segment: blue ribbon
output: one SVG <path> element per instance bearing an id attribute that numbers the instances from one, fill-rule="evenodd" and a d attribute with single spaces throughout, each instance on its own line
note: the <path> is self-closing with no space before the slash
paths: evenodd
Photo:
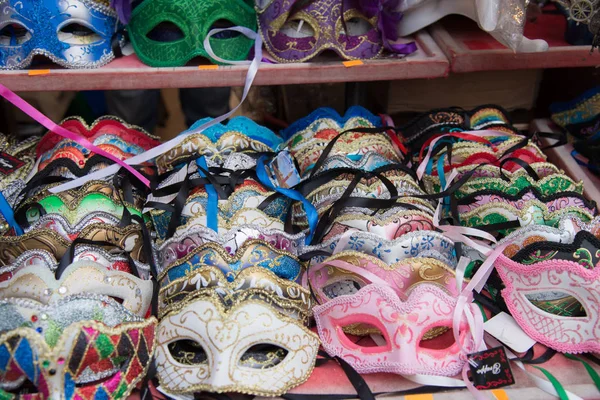
<path id="1" fill-rule="evenodd" d="M 12 208 L 0 191 L 0 212 L 4 218 L 11 228 L 15 230 L 16 235 L 21 235 L 24 233 L 21 227 L 19 226 L 14 217 L 14 213 Z"/>
<path id="2" fill-rule="evenodd" d="M 446 185 L 446 180 L 444 168 L 444 162 L 446 157 L 446 153 L 443 153 L 438 160 L 437 165 L 438 176 L 440 181 L 440 190 L 444 192 Z M 450 212 L 450 197 L 446 196 L 443 201 L 444 209 L 445 211 Z"/>
<path id="3" fill-rule="evenodd" d="M 218 197 L 217 193 L 212 184 L 206 184 L 205 187 L 208 195 L 206 211 L 207 219 L 207 224 L 208 228 L 218 233 Z M 206 176 L 201 169 L 208 170 L 208 168 L 204 156 L 196 159 L 196 163 L 199 168 L 198 171 L 199 175 L 203 178 L 206 178 Z"/>
<path id="4" fill-rule="evenodd" d="M 315 232 L 319 217 L 316 209 L 307 199 L 303 197 L 301 193 L 295 190 L 287 188 L 277 187 L 273 185 L 266 171 L 265 160 L 267 156 L 262 156 L 257 162 L 256 170 L 259 181 L 265 186 L 270 189 L 278 192 L 293 200 L 301 202 L 307 217 L 309 228 L 309 235 L 305 238 L 305 242 L 308 246 L 311 242 Z"/>
<path id="5" fill-rule="evenodd" d="M 428 163 L 426 167 L 426 173 L 429 175 L 431 175 L 432 170 L 433 166 L 433 157 L 431 157 L 428 161 Z M 449 138 L 447 137 L 441 139 L 436 143 L 436 147 L 441 144 L 446 143 L 451 143 L 453 142 L 453 138 Z"/>

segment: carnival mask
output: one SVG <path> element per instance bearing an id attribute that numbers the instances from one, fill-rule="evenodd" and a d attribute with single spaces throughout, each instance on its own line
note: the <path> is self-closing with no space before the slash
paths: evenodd
<path id="1" fill-rule="evenodd" d="M 372 59 L 378 57 L 383 51 L 382 34 L 378 27 L 378 16 L 369 18 L 356 0 L 339 0 L 309 1 L 305 2 L 294 0 L 257 0 L 257 7 L 259 28 L 267 50 L 277 62 L 304 62 L 314 57 L 325 50 L 333 50 L 341 57 L 345 59 Z"/>
<path id="2" fill-rule="evenodd" d="M 432 328 L 452 328 L 456 300 L 438 287 L 425 284 L 414 289 L 405 301 L 401 300 L 395 292 L 386 285 L 371 284 L 352 295 L 340 296 L 314 308 L 314 312 L 320 337 L 324 348 L 330 355 L 341 357 L 360 373 L 388 372 L 407 375 L 420 374 L 454 376 L 461 371 L 466 359 L 457 342 L 435 347 L 424 344 L 423 338 Z M 357 323 L 374 326 L 383 336 L 385 344 L 372 347 L 363 346 L 350 340 L 342 328 Z M 464 315 L 459 323 L 459 339 L 463 348 L 468 352 L 475 350 L 466 319 Z M 474 314 L 481 313 L 476 305 L 468 305 Z M 437 337 L 426 342 L 439 341 L 443 338 Z"/>
<path id="3" fill-rule="evenodd" d="M 63 398 L 68 399 L 91 398 L 120 399 L 127 396 L 144 375 L 149 365 L 154 348 L 155 318 L 144 320 L 127 311 L 111 298 L 89 296 L 72 296 L 50 306 L 44 306 L 22 299 L 9 299 L 0 303 L 1 322 L 0 327 L 0 361 L 0 395 L 11 397 L 11 393 L 19 393 L 22 384 L 30 396 L 41 399 Z"/>
<path id="4" fill-rule="evenodd" d="M 318 337 L 297 321 L 283 315 L 262 301 L 250 300 L 237 304 L 232 308 L 225 308 L 216 294 L 199 298 L 181 304 L 162 319 L 157 336 L 156 366 L 160 383 L 167 393 L 190 393 L 202 391 L 214 391 L 221 392 L 234 391 L 258 395 L 277 396 L 306 381 L 310 375 L 315 364 L 319 343 Z"/>
<path id="5" fill-rule="evenodd" d="M 96 68 L 109 62 L 115 57 L 112 49 L 113 39 L 122 40 L 118 34 L 120 27 L 115 14 L 108 6 L 99 1 L 87 0 L 2 0 L 0 4 L 0 69 L 20 69 L 28 67 L 35 55 L 43 55 L 49 57 L 53 62 L 68 68 Z"/>
<path id="6" fill-rule="evenodd" d="M 247 0 L 212 0 L 199 2 L 191 0 L 174 1 L 166 0 L 150 0 L 142 3 L 133 10 L 129 28 L 130 37 L 136 53 L 145 64 L 155 67 L 173 67 L 182 66 L 195 57 L 199 56 L 210 58 L 204 47 L 204 41 L 214 24 L 220 20 L 224 20 L 234 25 L 256 30 L 256 18 L 254 10 Z M 245 60 L 253 44 L 252 40 L 242 35 L 226 35 L 218 37 L 214 36 L 209 39 L 212 50 L 219 57 L 226 60 Z"/>
<path id="7" fill-rule="evenodd" d="M 494 263 L 505 287 L 501 293 L 511 314 L 526 333 L 536 341 L 560 352 L 569 353 L 600 352 L 600 327 L 598 311 L 598 305 L 600 301 L 600 268 L 588 269 L 574 260 L 549 260 L 529 265 L 520 264 L 501 255 Z M 571 298 L 583 308 L 583 313 L 578 316 L 563 316 L 549 308 L 547 312 L 533 302 L 551 299 L 558 296 Z"/>

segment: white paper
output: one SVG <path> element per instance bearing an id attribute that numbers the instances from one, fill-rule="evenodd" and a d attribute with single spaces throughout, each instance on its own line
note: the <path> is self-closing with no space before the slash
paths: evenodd
<path id="1" fill-rule="evenodd" d="M 484 324 L 484 331 L 485 331 L 503 343 L 511 349 L 519 353 L 527 352 L 536 342 L 523 331 L 514 319 L 508 314 L 503 311 L 486 322 Z"/>

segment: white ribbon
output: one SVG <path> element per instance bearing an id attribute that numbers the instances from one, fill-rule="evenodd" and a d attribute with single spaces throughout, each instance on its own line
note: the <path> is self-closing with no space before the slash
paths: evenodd
<path id="1" fill-rule="evenodd" d="M 209 55 L 220 62 L 238 65 L 249 65 L 248 71 L 246 76 L 243 94 L 242 98 L 239 104 L 230 111 L 223 115 L 212 120 L 193 130 L 188 130 L 174 138 L 154 148 L 124 161 L 127 165 L 138 165 L 154 158 L 166 152 L 180 144 L 187 137 L 196 133 L 200 133 L 232 116 L 244 102 L 252 85 L 261 63 L 262 57 L 262 39 L 260 35 L 250 29 L 240 26 L 228 28 L 218 29 L 214 29 L 209 32 L 204 42 L 205 49 Z M 232 61 L 224 60 L 214 54 L 209 42 L 209 38 L 218 33 L 227 30 L 236 31 L 255 41 L 254 49 L 255 53 L 254 57 L 252 61 Z M 121 167 L 116 164 L 51 189 L 50 193 L 56 193 L 75 188 L 80 186 L 91 180 L 102 179 L 118 172 Z"/>

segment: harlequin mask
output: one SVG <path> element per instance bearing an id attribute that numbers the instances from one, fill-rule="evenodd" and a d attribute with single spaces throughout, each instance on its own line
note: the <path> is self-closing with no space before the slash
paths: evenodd
<path id="1" fill-rule="evenodd" d="M 546 240 L 537 242 L 530 243 L 511 257 L 513 261 L 527 265 L 533 264 L 547 260 L 571 260 L 576 262 L 586 268 L 592 269 L 596 267 L 600 261 L 600 240 L 588 231 L 580 231 L 575 236 L 571 243 L 558 243 Z"/>
<path id="2" fill-rule="evenodd" d="M 238 392 L 268 396 L 277 396 L 306 381 L 310 375 L 315 363 L 319 345 L 318 337 L 308 329 L 262 301 L 250 300 L 239 303 L 230 308 L 225 308 L 218 296 L 214 294 L 184 302 L 162 319 L 157 334 L 156 366 L 161 387 L 168 393 L 179 394 L 203 391 L 222 392 Z"/>
<path id="3" fill-rule="evenodd" d="M 505 286 L 501 293 L 509 310 L 522 329 L 533 339 L 560 352 L 569 353 L 596 352 L 600 351 L 600 325 L 597 305 L 600 301 L 600 268 L 588 269 L 573 260 L 549 260 L 530 265 L 523 265 L 509 259 L 502 254 L 495 262 L 496 269 Z M 560 316 L 550 310 L 546 312 L 532 302 L 553 293 L 574 298 L 583 309 L 583 316 Z"/>
<path id="4" fill-rule="evenodd" d="M 267 198 L 274 193 L 269 191 L 257 182 L 252 180 L 247 180 L 242 184 L 237 186 L 234 192 L 226 199 L 219 199 L 217 206 L 218 218 L 226 221 L 230 220 L 236 213 L 242 209 L 248 209 L 257 208 Z M 189 195 L 183 207 L 178 225 L 184 225 L 189 221 L 201 216 L 206 215 L 211 212 L 209 208 L 209 197 L 205 189 L 201 188 L 196 193 Z M 266 207 L 262 211 L 270 217 L 285 220 L 290 203 L 288 199 L 282 196 L 278 196 Z M 160 236 L 163 237 L 162 228 L 168 226 L 173 217 L 171 212 L 160 210 L 153 210 L 150 214 L 157 231 L 161 231 Z"/>
<path id="5" fill-rule="evenodd" d="M 0 4 L 0 26 L 2 34 L 0 38 L 0 69 L 19 69 L 28 67 L 35 55 L 45 55 L 59 65 L 70 68 L 96 68 L 109 62 L 114 58 L 112 43 L 114 36 L 121 28 L 113 11 L 101 1 L 85 0 L 18 0 L 2 0 Z"/>
<path id="6" fill-rule="evenodd" d="M 340 296 L 314 308 L 314 312 L 320 337 L 324 348 L 330 355 L 341 357 L 360 373 L 388 372 L 407 375 L 420 374 L 454 376 L 460 372 L 466 360 L 457 343 L 427 346 L 423 342 L 424 336 L 434 328 L 452 328 L 456 300 L 439 287 L 426 284 L 416 287 L 404 302 L 389 286 L 371 284 L 352 295 Z M 367 348 L 350 340 L 343 328 L 357 323 L 366 324 L 376 327 L 383 337 L 385 344 Z M 459 323 L 459 339 L 463 348 L 468 352 L 476 350 L 464 314 Z M 470 304 L 471 311 L 476 315 L 481 313 L 475 304 Z M 442 336 L 427 341 L 442 341 Z"/>
<path id="7" fill-rule="evenodd" d="M 551 118 L 554 122 L 560 126 L 565 128 L 570 126 L 580 128 L 580 129 L 569 131 L 577 138 L 582 139 L 591 137 L 596 133 L 597 125 L 597 116 L 600 112 L 600 88 L 596 87 L 587 91 L 576 98 L 570 101 L 559 103 L 554 103 L 550 106 Z M 583 129 L 586 125 L 588 129 Z"/>
<path id="8" fill-rule="evenodd" d="M 193 134 L 185 138 L 182 142 L 165 153 L 156 158 L 156 163 L 160 174 L 170 171 L 183 161 L 188 159 L 192 156 L 199 157 L 205 156 L 208 167 L 215 166 L 222 166 L 225 160 L 234 153 L 253 153 L 272 152 L 274 149 L 261 141 L 252 138 L 236 131 L 228 131 L 216 137 L 216 140 L 201 133 Z"/>
<path id="9" fill-rule="evenodd" d="M 132 267 L 128 258 L 120 254 L 110 253 L 102 248 L 89 245 L 77 245 L 75 249 L 72 261 L 70 262 L 74 263 L 83 260 L 101 265 L 104 269 L 119 271 L 130 274 L 132 271 Z M 59 261 L 57 261 L 54 255 L 46 250 L 37 249 L 33 250 L 26 250 L 12 263 L 8 265 L 0 267 L 0 282 L 11 279 L 19 270 L 32 266 L 41 269 L 48 269 L 54 273 L 58 267 Z M 133 261 L 139 275 L 143 279 L 149 279 L 150 275 L 150 266 Z"/>
<path id="10" fill-rule="evenodd" d="M 226 20 L 236 26 L 241 26 L 256 31 L 256 18 L 254 10 L 248 1 L 240 0 L 214 0 L 198 2 L 190 1 L 151 0 L 143 2 L 133 10 L 131 20 L 128 26 L 131 40 L 137 55 L 145 64 L 155 67 L 171 67 L 182 66 L 195 57 L 199 56 L 210 58 L 204 47 L 204 41 L 214 24 L 219 20 Z M 228 60 L 245 60 L 253 44 L 252 40 L 242 35 L 237 36 L 213 37 L 209 39 L 212 50 L 218 57 Z"/>
<path id="11" fill-rule="evenodd" d="M 25 233 L 31 231 L 38 229 L 52 229 L 66 239 L 71 241 L 75 239 L 82 230 L 82 229 L 91 224 L 100 223 L 116 226 L 121 222 L 121 218 L 106 212 L 100 211 L 95 211 L 88 214 L 82 219 L 72 226 L 65 217 L 59 214 L 47 214 L 42 216 L 34 223 L 25 229 Z"/>
<path id="12" fill-rule="evenodd" d="M 575 206 L 565 205 L 557 209 L 552 205 L 549 206 L 537 200 L 529 200 L 516 206 L 502 202 L 494 202 L 483 205 L 461 215 L 460 214 L 461 224 L 468 227 L 479 227 L 492 224 L 502 223 L 510 221 L 518 221 L 521 226 L 536 224 L 555 226 L 562 216 L 576 216 L 587 222 L 592 220 L 595 215 L 595 209 L 589 210 L 582 206 Z M 500 233 L 511 232 L 508 229 Z"/>
<path id="13" fill-rule="evenodd" d="M 302 62 L 310 59 L 327 49 L 333 50 L 340 56 L 346 59 L 370 59 L 378 57 L 384 49 L 379 29 L 377 16 L 369 17 L 359 9 L 359 1 L 353 0 L 338 0 L 314 1 L 304 2 L 293 0 L 263 0 L 257 2 L 259 28 L 268 52 L 279 62 Z M 348 32 L 343 31 L 346 27 Z"/>
<path id="14" fill-rule="evenodd" d="M 88 297 L 72 297 L 53 305 L 52 309 L 24 299 L 6 300 L 0 303 L 1 320 L 0 327 L 0 374 L 0 396 L 10 399 L 15 390 L 19 394 L 19 389 L 25 382 L 26 390 L 31 390 L 27 383 L 34 387 L 35 393 L 28 392 L 23 398 L 49 399 L 58 398 L 70 399 L 89 398 L 118 399 L 125 398 L 145 374 L 154 350 L 155 318 L 144 320 L 128 312 L 110 298 Z"/>

